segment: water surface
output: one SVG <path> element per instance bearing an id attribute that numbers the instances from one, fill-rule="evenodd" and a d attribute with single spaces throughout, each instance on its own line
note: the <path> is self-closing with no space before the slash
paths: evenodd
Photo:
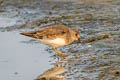
<path id="1" fill-rule="evenodd" d="M 34 78 L 45 71 L 45 70 L 50 68 L 51 67 L 52 67 L 49 62 L 50 58 L 50 54 L 47 54 L 49 53 L 45 51 L 46 46 L 42 44 L 31 44 L 23 43 L 23 41 L 28 41 L 28 43 L 31 38 L 28 38 L 19 34 L 18 32 L 0 32 L 0 38 L 1 36 L 0 43 L 0 73 L 1 77 L 0 75 L 0 80 L 31 80 L 36 79 Z"/>

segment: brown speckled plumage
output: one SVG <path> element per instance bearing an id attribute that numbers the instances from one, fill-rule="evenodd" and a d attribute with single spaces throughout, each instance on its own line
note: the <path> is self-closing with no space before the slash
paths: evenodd
<path id="1" fill-rule="evenodd" d="M 42 43 L 47 44 L 55 48 L 58 47 L 70 44 L 71 43 L 75 40 L 78 40 L 80 37 L 79 31 L 78 31 L 74 29 L 68 28 L 67 26 L 61 25 L 53 25 L 49 26 L 42 28 L 39 30 L 31 32 L 26 32 L 20 33 L 20 34 L 28 36 L 34 38 L 39 39 Z"/>

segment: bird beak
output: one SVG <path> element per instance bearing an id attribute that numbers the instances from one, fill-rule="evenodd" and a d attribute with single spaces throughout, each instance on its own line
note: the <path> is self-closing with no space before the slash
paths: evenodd
<path id="1" fill-rule="evenodd" d="M 78 43 L 81 43 L 81 41 L 79 37 L 78 39 Z"/>

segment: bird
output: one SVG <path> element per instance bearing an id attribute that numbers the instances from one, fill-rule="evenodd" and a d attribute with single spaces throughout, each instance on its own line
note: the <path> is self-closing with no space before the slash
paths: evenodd
<path id="1" fill-rule="evenodd" d="M 46 44 L 49 46 L 51 46 L 53 51 L 54 51 L 59 55 L 64 56 L 68 56 L 68 55 L 57 50 L 58 47 L 60 47 L 68 45 L 72 43 L 73 41 L 78 40 L 80 41 L 80 32 L 78 30 L 71 28 L 68 27 L 64 25 L 51 25 L 44 27 L 39 29 L 39 30 L 28 32 L 22 32 L 19 34 L 27 36 L 40 40 L 41 43 Z"/>

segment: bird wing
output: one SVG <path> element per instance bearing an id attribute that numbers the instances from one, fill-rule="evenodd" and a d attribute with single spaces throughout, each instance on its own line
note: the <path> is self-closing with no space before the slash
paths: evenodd
<path id="1" fill-rule="evenodd" d="M 51 26 L 41 29 L 37 31 L 36 32 L 35 37 L 36 35 L 39 40 L 42 36 L 45 40 L 46 38 L 49 39 L 47 38 L 51 39 L 59 36 L 60 35 L 64 35 L 64 34 L 69 32 L 69 29 L 65 26 L 59 25 L 61 26 L 56 25 L 58 26 Z"/>

